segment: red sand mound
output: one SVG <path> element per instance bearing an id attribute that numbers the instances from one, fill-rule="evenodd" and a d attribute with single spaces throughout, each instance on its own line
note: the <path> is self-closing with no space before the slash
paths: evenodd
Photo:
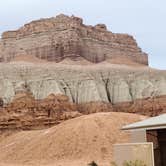
<path id="1" fill-rule="evenodd" d="M 66 121 L 54 127 L 48 129 L 35 131 L 28 131 L 20 132 L 8 137 L 0 143 L 0 147 L 1 151 L 0 156 L 0 165 L 3 166 L 12 165 L 23 166 L 27 165 L 40 166 L 86 166 L 90 161 L 95 160 L 101 166 L 105 166 L 110 165 L 112 158 L 112 149 L 114 143 L 127 142 L 129 135 L 119 129 L 124 125 L 146 118 L 139 115 L 124 113 L 95 113 L 97 114 L 86 115 L 81 117 Z"/>

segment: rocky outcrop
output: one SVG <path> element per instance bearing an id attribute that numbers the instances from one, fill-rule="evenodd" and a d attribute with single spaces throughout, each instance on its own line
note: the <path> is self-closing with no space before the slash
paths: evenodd
<path id="1" fill-rule="evenodd" d="M 150 97 L 142 99 L 138 99 L 133 102 L 124 102 L 118 103 L 114 105 L 113 106 L 113 110 L 116 112 L 121 112 L 134 113 L 149 116 L 157 116 L 161 114 L 166 113 L 166 96 L 159 96 L 155 97 Z"/>
<path id="2" fill-rule="evenodd" d="M 30 129 L 39 128 L 43 125 L 47 126 L 58 123 L 67 116 L 74 117 L 76 113 L 87 114 L 96 112 L 115 111 L 144 113 L 153 116 L 153 113 L 151 101 L 155 98 L 159 97 L 161 104 L 155 108 L 157 113 L 164 111 L 165 107 L 164 103 L 166 92 L 166 72 L 150 68 L 146 65 L 148 64 L 147 55 L 143 53 L 132 36 L 125 34 L 115 34 L 107 30 L 107 27 L 103 24 L 99 24 L 95 26 L 87 26 L 83 24 L 83 20 L 75 16 L 69 17 L 64 15 L 60 15 L 54 18 L 43 19 L 29 23 L 17 30 L 3 33 L 0 43 L 0 62 L 2 62 L 0 66 L 0 97 L 2 97 L 0 104 L 0 118 L 3 118 L 7 113 L 12 114 L 11 118 L 4 121 L 4 125 L 9 122 L 17 128 Z M 17 118 L 22 115 L 31 119 L 23 121 L 24 118 Z M 152 113 L 146 113 L 150 110 Z M 60 94 L 60 96 L 55 95 L 53 94 Z M 4 61 L 9 63 L 3 63 Z"/>
<path id="3" fill-rule="evenodd" d="M 106 102 L 90 102 L 79 104 L 75 104 L 70 102 L 68 96 L 57 94 L 59 95 L 52 94 L 48 95 L 48 97 L 44 99 L 35 99 L 31 93 L 23 91 L 25 92 L 17 92 L 17 93 L 11 103 L 8 104 L 1 108 L 0 109 L 0 138 L 11 134 L 14 132 L 21 130 L 29 130 L 42 129 L 50 127 L 58 124 L 66 120 L 87 114 L 102 112 L 119 112 L 134 113 L 149 116 L 154 116 L 158 115 L 162 113 L 166 113 L 166 96 L 155 97 L 151 98 L 138 99 L 133 102 L 124 102 L 113 104 Z"/>
<path id="4" fill-rule="evenodd" d="M 27 130 L 38 129 L 47 128 L 54 125 L 58 124 L 62 121 L 76 117 L 80 116 L 82 114 L 78 112 L 77 111 L 77 106 L 72 103 L 70 103 L 68 97 L 63 95 L 57 95 L 51 94 L 46 98 L 42 100 L 37 100 L 33 97 L 31 93 L 25 92 L 21 92 L 23 93 L 17 93 L 12 102 L 4 106 L 0 113 L 0 132 L 4 131 Z"/>
<path id="5" fill-rule="evenodd" d="M 89 114 L 101 112 L 113 112 L 114 110 L 114 108 L 112 104 L 111 103 L 103 102 L 86 102 L 88 103 L 77 104 L 77 111 L 81 113 L 82 114 Z"/>
<path id="6" fill-rule="evenodd" d="M 48 61 L 52 61 L 59 62 L 66 58 L 69 58 L 73 60 L 76 60 L 81 57 L 91 62 L 96 63 L 108 60 L 113 63 L 116 61 L 116 63 L 120 63 L 122 59 L 126 59 L 122 63 L 128 63 L 128 61 L 140 64 L 147 65 L 148 61 L 147 54 L 143 53 L 132 36 L 125 34 L 116 34 L 108 31 L 106 25 L 102 24 L 99 24 L 95 26 L 87 26 L 83 24 L 83 20 L 80 18 L 72 16 L 70 17 L 62 14 L 55 17 L 51 18 L 34 21 L 25 25 L 19 29 L 15 31 L 10 31 L 2 33 L 2 39 L 0 43 L 0 61 L 11 61 L 16 57 L 21 55 L 28 56 L 34 56 L 40 59 L 44 59 Z"/>
<path id="7" fill-rule="evenodd" d="M 148 62 L 147 55 L 143 53 L 132 36 L 125 34 L 115 34 L 107 30 L 106 24 L 98 24 L 95 26 L 88 26 L 83 24 L 83 20 L 80 18 L 72 16 L 70 17 L 62 14 L 52 18 L 33 21 L 25 25 L 16 31 L 4 32 L 0 44 L 0 62 L 10 62 L 8 63 L 1 63 L 0 68 L 0 95 L 5 103 L 10 103 L 17 92 L 24 92 L 24 87 L 37 99 L 45 99 L 50 93 L 59 94 L 63 94 L 68 96 L 70 101 L 77 104 L 92 102 L 104 102 L 113 104 L 121 102 L 132 102 L 137 99 L 155 96 L 161 96 L 166 94 L 165 86 L 166 86 L 166 72 L 152 69 L 147 67 Z M 95 62 L 94 64 L 90 62 Z"/>
<path id="8" fill-rule="evenodd" d="M 18 89 L 22 86 L 27 86 L 30 91 L 36 99 L 43 99 L 47 97 L 50 93 L 59 94 L 63 94 L 68 96 L 70 101 L 74 103 L 84 103 L 93 101 L 97 101 L 108 102 L 113 104 L 121 102 L 128 102 L 143 98 L 157 96 L 161 96 L 166 94 L 166 72 L 164 71 L 156 70 L 146 67 L 137 68 L 133 67 L 129 67 L 121 65 L 120 66 L 103 64 L 87 66 L 71 65 L 39 64 L 23 63 L 22 62 L 18 63 L 0 64 L 0 95 L 3 99 L 5 103 L 10 102 Z"/>

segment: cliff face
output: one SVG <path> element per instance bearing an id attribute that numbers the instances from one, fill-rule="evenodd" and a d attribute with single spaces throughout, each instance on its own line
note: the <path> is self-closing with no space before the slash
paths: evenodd
<path id="1" fill-rule="evenodd" d="M 31 93 L 27 92 L 20 92 L 15 95 L 13 101 L 3 107 L 0 108 L 0 135 L 10 131 L 29 130 L 36 129 L 40 129 L 47 128 L 60 123 L 62 121 L 76 117 L 80 116 L 82 114 L 77 111 L 76 105 L 70 102 L 67 96 L 50 94 L 47 98 L 40 100 L 36 100 Z"/>
<path id="2" fill-rule="evenodd" d="M 103 112 L 120 112 L 135 113 L 144 115 L 149 116 L 154 116 L 158 115 L 162 113 L 166 113 L 166 96 L 163 96 L 151 98 L 138 99 L 133 102 L 124 102 L 113 104 L 106 102 L 90 102 L 79 104 L 72 103 L 67 96 L 58 94 L 59 95 L 50 94 L 47 98 L 43 99 L 35 99 L 30 92 L 20 92 L 15 95 L 14 99 L 10 103 L 0 107 L 0 138 L 6 137 L 14 132 L 22 130 L 32 130 L 48 128 L 52 126 L 56 125 L 66 120 L 88 114 Z"/>
<path id="3" fill-rule="evenodd" d="M 2 39 L 0 43 L 0 61 L 11 61 L 17 56 L 23 55 L 28 56 L 33 56 L 50 61 L 61 62 L 64 58 L 69 58 L 73 60 L 76 60 L 81 57 L 91 62 L 96 63 L 108 60 L 112 62 L 120 62 L 123 58 L 124 60 L 140 64 L 147 65 L 148 61 L 147 54 L 143 53 L 132 36 L 125 34 L 115 34 L 107 30 L 107 27 L 103 24 L 99 24 L 95 26 L 87 26 L 83 24 L 83 20 L 80 18 L 72 16 L 71 17 L 61 14 L 56 17 L 34 21 L 25 25 L 19 29 L 15 31 L 4 32 L 2 35 Z M 125 61 L 122 62 L 125 63 Z"/>
<path id="4" fill-rule="evenodd" d="M 147 66 L 148 62 L 147 55 L 141 51 L 133 37 L 126 34 L 117 34 L 107 31 L 107 27 L 103 24 L 99 24 L 95 26 L 88 26 L 84 25 L 82 19 L 74 16 L 70 17 L 63 15 L 59 15 L 59 16 L 47 19 L 37 20 L 25 25 L 16 31 L 4 32 L 0 44 L 0 96 L 3 100 L 6 103 L 10 102 L 18 90 L 24 86 L 33 94 L 36 99 L 42 99 L 53 93 L 60 93 L 68 96 L 70 101 L 74 103 L 84 103 L 93 101 L 102 102 L 107 102 L 113 104 L 121 102 L 133 102 L 138 99 L 142 99 L 148 97 L 152 98 L 158 96 L 166 95 L 166 72 L 152 69 Z M 17 62 L 15 61 L 21 60 L 21 62 Z M 24 62 L 28 60 L 30 62 Z"/>
<path id="5" fill-rule="evenodd" d="M 87 66 L 72 65 L 38 64 L 26 63 L 18 63 L 1 64 L 0 69 L 0 95 L 4 100 L 5 103 L 9 102 L 15 94 L 22 86 L 26 86 L 29 90 L 34 95 L 36 99 L 42 99 L 53 93 L 58 94 L 56 93 L 64 94 L 68 96 L 71 102 L 78 103 L 83 103 L 93 101 L 100 101 L 109 102 L 114 104 L 119 102 L 134 101 L 134 100 L 149 97 L 161 96 L 166 94 L 166 72 L 152 69 L 147 67 L 139 67 L 137 68 L 120 65 L 103 65 L 103 64 Z"/>
<path id="6" fill-rule="evenodd" d="M 161 71 L 148 67 L 148 59 L 146 54 L 141 51 L 133 37 L 126 34 L 117 34 L 107 31 L 107 27 L 103 24 L 99 24 L 93 27 L 84 25 L 82 19 L 72 16 L 60 15 L 54 18 L 38 20 L 25 25 L 16 31 L 4 32 L 0 44 L 0 148 L 7 151 L 0 154 L 0 160 L 6 162 L 19 164 L 23 163 L 36 165 L 38 159 L 46 154 L 49 160 L 39 163 L 45 162 L 44 165 L 57 162 L 50 160 L 50 154 L 54 154 L 53 159 L 61 159 L 65 158 L 74 160 L 73 156 L 75 155 L 77 159 L 84 154 L 83 152 L 88 146 L 78 147 L 78 142 L 80 141 L 79 145 L 83 145 L 83 140 L 87 141 L 93 150 L 97 147 L 100 152 L 91 154 L 98 154 L 98 159 L 106 154 L 107 150 L 100 141 L 109 142 L 108 149 L 111 149 L 118 139 L 122 142 L 120 135 L 124 138 L 119 129 L 124 124 L 145 118 L 134 114 L 110 113 L 99 114 L 81 117 L 75 120 L 70 121 L 57 125 L 58 124 L 66 120 L 88 114 L 99 112 L 127 112 L 153 116 L 166 112 L 166 71 Z M 48 128 L 55 125 L 57 126 L 48 130 L 21 132 L 10 137 L 11 134 L 24 130 L 32 130 Z M 106 139 L 100 137 L 107 135 L 111 125 L 112 130 Z M 25 154 L 21 151 L 22 145 L 26 145 Z M 95 131 L 99 130 L 97 138 Z M 112 152 L 110 150 L 109 163 Z M 56 151 L 50 151 L 50 144 L 52 149 Z M 84 160 L 87 159 L 87 151 Z M 17 151 L 21 152 L 22 158 L 20 155 Z M 45 143 L 40 142 L 45 139 Z M 65 164 L 69 165 L 68 160 Z M 90 160 L 94 157 L 91 155 Z M 106 157 L 102 157 L 105 161 Z M 15 162 L 19 159 L 19 163 Z M 62 163 L 59 165 L 66 165 Z M 31 153 L 33 151 L 35 155 Z"/>

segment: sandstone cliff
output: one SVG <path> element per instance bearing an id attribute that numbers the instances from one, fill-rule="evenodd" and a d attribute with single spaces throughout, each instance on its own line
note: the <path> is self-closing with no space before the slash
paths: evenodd
<path id="1" fill-rule="evenodd" d="M 63 95 L 57 95 L 51 94 L 46 98 L 42 100 L 35 100 L 32 94 L 25 92 L 27 93 L 18 93 L 15 97 L 12 102 L 6 105 L 2 108 L 0 110 L 0 137 L 1 137 L 9 133 L 14 132 L 21 130 L 30 130 L 47 128 L 58 124 L 62 121 L 80 116 L 83 115 L 77 111 L 77 109 L 76 105 L 70 102 L 69 101 L 68 97 Z"/>
<path id="2" fill-rule="evenodd" d="M 50 93 L 59 94 L 63 94 L 68 96 L 70 101 L 74 103 L 103 102 L 114 104 L 122 102 L 133 102 L 138 99 L 151 98 L 166 95 L 166 72 L 149 68 L 149 67 L 144 64 L 148 64 L 147 55 L 141 51 L 133 37 L 125 34 L 115 34 L 107 30 L 106 26 L 102 24 L 99 24 L 93 27 L 84 25 L 82 19 L 72 16 L 60 15 L 56 17 L 34 21 L 25 25 L 16 31 L 6 32 L 3 33 L 0 43 L 0 61 L 2 62 L 0 65 L 0 96 L 5 103 L 11 102 L 17 91 L 22 90 L 23 87 L 33 94 L 36 99 L 45 99 Z"/>
<path id="3" fill-rule="evenodd" d="M 52 61 L 59 62 L 66 58 L 76 60 L 81 57 L 91 62 L 96 63 L 108 60 L 112 62 L 119 62 L 123 59 L 125 59 L 124 63 L 128 61 L 146 65 L 148 64 L 147 54 L 143 53 L 132 36 L 125 34 L 117 34 L 110 32 L 104 24 L 99 24 L 95 26 L 87 26 L 83 24 L 83 20 L 80 18 L 72 16 L 71 17 L 61 14 L 56 17 L 34 21 L 25 25 L 19 29 L 15 31 L 10 31 L 2 33 L 2 39 L 0 43 L 0 61 L 10 61 L 17 56 L 23 55 L 30 56 L 34 56 L 40 59 L 44 59 L 48 61 Z"/>

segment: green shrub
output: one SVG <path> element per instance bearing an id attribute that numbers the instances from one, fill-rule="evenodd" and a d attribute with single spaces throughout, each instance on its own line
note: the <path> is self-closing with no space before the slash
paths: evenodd
<path id="1" fill-rule="evenodd" d="M 136 161 L 125 161 L 123 165 L 124 166 L 146 166 L 146 165 L 143 161 L 139 160 L 134 160 Z"/>
<path id="2" fill-rule="evenodd" d="M 146 165 L 143 161 L 139 160 L 134 160 L 136 161 L 125 161 L 123 164 L 123 166 L 146 166 Z M 111 166 L 119 166 L 114 162 L 113 161 Z"/>

